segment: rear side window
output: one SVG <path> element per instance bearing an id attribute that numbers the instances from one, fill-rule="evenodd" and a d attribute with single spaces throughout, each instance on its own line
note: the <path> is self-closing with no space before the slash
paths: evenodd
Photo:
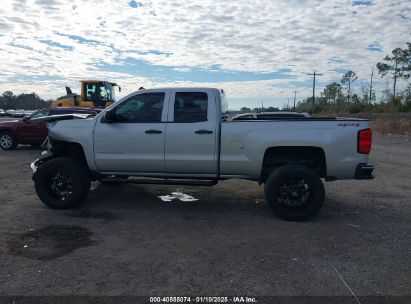
<path id="1" fill-rule="evenodd" d="M 125 101 L 115 108 L 115 117 L 118 122 L 143 123 L 152 123 L 161 122 L 162 113 L 163 105 L 165 97 L 165 93 L 146 93 L 142 94 L 139 94 L 132 97 Z"/>
<path id="2" fill-rule="evenodd" d="M 174 111 L 174 122 L 187 123 L 191 123 L 198 122 L 207 121 L 208 101 L 208 97 L 207 93 L 201 92 L 177 92 L 175 96 Z"/>

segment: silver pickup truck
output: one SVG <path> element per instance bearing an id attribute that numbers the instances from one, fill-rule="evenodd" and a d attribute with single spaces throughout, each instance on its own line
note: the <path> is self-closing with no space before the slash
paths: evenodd
<path id="1" fill-rule="evenodd" d="M 90 188 L 90 182 L 96 180 L 106 183 L 166 184 L 179 185 L 210 186 L 221 180 L 236 178 L 251 180 L 265 185 L 265 200 L 276 215 L 287 220 L 302 221 L 313 217 L 321 210 L 325 197 L 322 179 L 329 181 L 340 179 L 371 179 L 374 167 L 367 164 L 371 147 L 372 133 L 369 127 L 369 121 L 360 119 L 322 118 L 305 117 L 297 118 L 279 117 L 273 120 L 246 120 L 227 121 L 223 118 L 228 106 L 223 90 L 208 88 L 165 88 L 139 90 L 123 98 L 95 117 L 89 119 L 77 114 L 66 115 L 49 123 L 48 152 L 31 164 L 36 191 L 40 199 L 51 208 L 62 209 L 74 207 L 86 198 Z"/>

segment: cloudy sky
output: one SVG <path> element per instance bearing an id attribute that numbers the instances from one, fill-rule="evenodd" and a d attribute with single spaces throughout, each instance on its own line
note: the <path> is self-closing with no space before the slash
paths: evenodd
<path id="1" fill-rule="evenodd" d="M 232 108 L 260 105 L 264 99 L 264 105 L 279 106 L 293 100 L 293 91 L 297 91 L 297 100 L 311 95 L 312 79 L 306 74 L 315 70 L 323 73 L 317 83 L 319 90 L 332 81 L 338 81 L 347 70 L 353 69 L 359 76 L 356 88 L 358 92 L 369 76 L 372 65 L 380 61 L 396 47 L 404 48 L 407 41 L 411 41 L 411 1 L 377 0 L 346 1 L 286 0 L 223 1 L 215 0 L 192 1 L 140 0 L 102 0 L 96 1 L 74 0 L 4 0 L 0 7 L 0 92 L 11 89 L 15 94 L 34 92 L 47 99 L 65 95 L 64 85 L 68 85 L 79 94 L 81 79 L 96 79 L 111 80 L 120 84 L 123 89 L 120 97 L 143 86 L 147 88 L 162 86 L 214 86 L 223 88 L 232 99 Z M 386 82 L 377 77 L 377 95 L 387 86 Z"/>

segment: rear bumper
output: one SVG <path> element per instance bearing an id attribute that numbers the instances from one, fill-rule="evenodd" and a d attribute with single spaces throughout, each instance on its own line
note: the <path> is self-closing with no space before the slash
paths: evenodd
<path id="1" fill-rule="evenodd" d="M 374 175 L 372 175 L 373 170 L 375 169 L 374 166 L 365 163 L 361 163 L 357 165 L 354 178 L 355 179 L 361 180 L 366 179 L 373 179 L 374 177 Z"/>

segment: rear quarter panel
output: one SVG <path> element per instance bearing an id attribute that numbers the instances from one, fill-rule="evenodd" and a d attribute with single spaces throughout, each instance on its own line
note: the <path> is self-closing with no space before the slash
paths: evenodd
<path id="1" fill-rule="evenodd" d="M 301 146 L 318 147 L 323 149 L 326 158 L 327 176 L 334 176 L 340 179 L 350 179 L 354 177 L 356 167 L 358 163 L 366 163 L 369 155 L 357 153 L 357 135 L 358 131 L 369 127 L 369 122 L 364 120 L 349 121 L 345 120 L 332 120 L 320 121 L 303 119 L 290 121 L 250 121 L 246 122 L 236 121 L 222 123 L 221 142 L 220 172 L 222 176 L 241 176 L 256 180 L 260 177 L 264 153 L 269 147 L 292 146 Z"/>

